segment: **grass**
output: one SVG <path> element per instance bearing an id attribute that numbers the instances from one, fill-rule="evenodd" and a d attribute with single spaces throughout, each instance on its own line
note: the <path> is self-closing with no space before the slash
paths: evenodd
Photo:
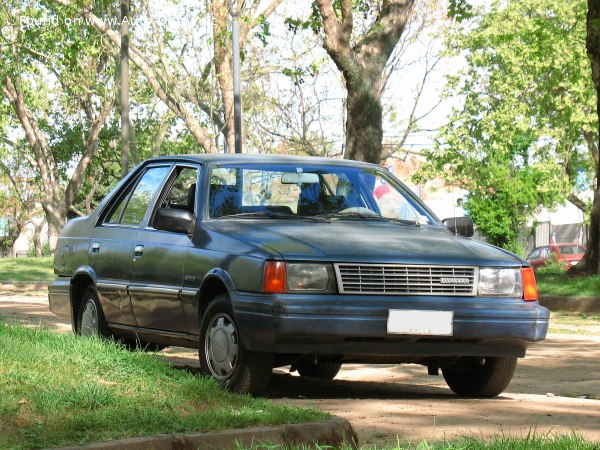
<path id="1" fill-rule="evenodd" d="M 584 296 L 595 297 L 600 295 L 600 275 L 582 276 L 584 275 L 573 275 L 561 268 L 550 267 L 544 268 L 536 270 L 536 278 L 538 291 L 541 296 Z"/>
<path id="2" fill-rule="evenodd" d="M 480 450 L 528 450 L 532 449 L 541 450 L 598 450 L 600 446 L 600 441 L 591 441 L 574 432 L 568 435 L 563 435 L 554 433 L 548 434 L 537 434 L 533 432 L 525 437 L 518 437 L 503 435 L 498 435 L 488 440 L 469 436 L 459 438 L 453 441 L 437 442 L 429 442 L 425 440 L 417 442 L 405 441 L 398 437 L 395 442 L 384 445 L 364 445 L 358 448 L 362 450 Z M 256 444 L 249 450 L 278 450 L 282 447 L 265 444 Z M 300 447 L 285 448 L 291 450 L 307 450 L 314 447 Z M 351 450 L 351 445 L 344 445 L 338 450 Z M 331 447 L 315 447 L 319 450 L 331 450 Z"/>
<path id="3" fill-rule="evenodd" d="M 551 312 L 551 318 L 549 332 L 559 334 L 574 334 L 592 336 L 600 336 L 600 314 L 582 314 L 567 312 Z"/>
<path id="4" fill-rule="evenodd" d="M 43 257 L 39 258 L 33 257 L 25 258 L 0 258 L 0 282 L 27 281 L 51 281 L 55 278 L 53 271 L 53 257 Z"/>
<path id="5" fill-rule="evenodd" d="M 0 448 L 22 449 L 55 447 L 70 445 L 82 446 L 90 443 L 137 436 L 198 431 L 212 431 L 270 424 L 293 423 L 326 419 L 328 415 L 319 411 L 274 404 L 268 401 L 230 393 L 220 389 L 214 381 L 180 369 L 176 369 L 155 357 L 141 352 L 131 352 L 113 343 L 94 338 L 83 338 L 68 334 L 58 334 L 42 329 L 25 327 L 0 321 L 0 435 Z"/>

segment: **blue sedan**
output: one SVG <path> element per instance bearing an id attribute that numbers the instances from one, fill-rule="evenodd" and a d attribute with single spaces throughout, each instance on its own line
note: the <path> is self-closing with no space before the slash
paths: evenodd
<path id="1" fill-rule="evenodd" d="M 387 171 L 376 165 L 341 160 L 278 156 L 206 154 L 153 158 L 142 163 L 120 182 L 91 215 L 67 222 L 59 240 L 54 263 L 56 280 L 49 289 L 51 311 L 70 318 L 75 333 L 116 338 L 130 345 L 161 347 L 175 345 L 198 348 L 201 372 L 218 380 L 227 389 L 258 394 L 266 388 L 273 367 L 288 365 L 302 376 L 333 380 L 343 363 L 422 364 L 432 376 L 441 373 L 456 395 L 472 397 L 495 397 L 509 385 L 519 358 L 524 357 L 528 346 L 546 337 L 550 312 L 539 305 L 534 274 L 528 263 L 512 253 L 471 239 L 474 224 L 467 217 L 440 221 L 414 193 Z"/>

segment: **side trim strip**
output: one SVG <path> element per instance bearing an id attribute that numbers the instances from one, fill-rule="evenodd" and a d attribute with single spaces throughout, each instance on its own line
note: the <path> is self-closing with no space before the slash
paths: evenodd
<path id="1" fill-rule="evenodd" d="M 159 286 L 137 285 L 129 285 L 129 293 L 151 293 L 167 295 L 178 296 L 181 290 L 182 289 L 163 286 Z"/>
<path id="2" fill-rule="evenodd" d="M 198 336 L 196 335 L 180 332 L 176 332 L 161 330 L 139 327 L 128 325 L 112 323 L 109 323 L 109 327 L 118 330 L 126 331 L 132 333 L 143 333 L 167 337 L 172 338 L 176 338 L 196 342 L 198 341 Z"/>

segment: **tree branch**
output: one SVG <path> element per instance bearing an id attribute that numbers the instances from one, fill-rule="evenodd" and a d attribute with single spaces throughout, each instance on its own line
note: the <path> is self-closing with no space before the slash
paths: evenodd
<path id="1" fill-rule="evenodd" d="M 600 155 L 598 147 L 595 140 L 594 133 L 589 130 L 583 130 L 583 134 L 588 146 L 588 150 L 594 161 L 597 168 L 600 164 Z"/>
<path id="2" fill-rule="evenodd" d="M 404 30 L 413 8 L 414 0 L 384 0 L 381 8 L 381 12 L 366 34 L 359 41 L 354 47 L 355 52 L 366 59 L 379 61 L 381 67 L 385 66 Z"/>
<path id="3" fill-rule="evenodd" d="M 198 143 L 208 152 L 216 153 L 218 150 L 212 142 L 212 140 L 206 131 L 197 120 L 192 112 L 183 104 L 180 93 L 178 93 L 177 84 L 168 86 L 179 95 L 180 100 L 178 101 L 168 92 L 164 89 L 161 83 L 160 77 L 154 64 L 144 56 L 133 44 L 130 48 L 130 59 L 143 73 L 156 94 L 174 113 L 184 121 L 188 129 Z M 89 22 L 92 27 L 109 38 L 113 45 L 120 46 L 120 36 L 90 10 L 83 7 L 79 8 L 73 1 L 69 0 L 51 0 L 65 7 L 76 8 Z"/>
<path id="4" fill-rule="evenodd" d="M 114 98 L 109 97 L 104 103 L 100 112 L 96 118 L 91 124 L 89 134 L 85 146 L 83 154 L 81 156 L 65 191 L 65 199 L 66 205 L 72 205 L 75 200 L 75 196 L 80 187 L 83 182 L 85 172 L 98 148 L 98 142 L 99 134 L 114 103 Z"/>

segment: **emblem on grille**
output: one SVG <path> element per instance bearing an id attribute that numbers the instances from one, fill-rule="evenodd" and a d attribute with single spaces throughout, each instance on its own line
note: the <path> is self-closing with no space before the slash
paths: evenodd
<path id="1" fill-rule="evenodd" d="M 459 278 L 455 277 L 453 278 L 447 277 L 445 277 L 440 279 L 441 284 L 469 284 L 471 279 L 467 278 Z"/>

